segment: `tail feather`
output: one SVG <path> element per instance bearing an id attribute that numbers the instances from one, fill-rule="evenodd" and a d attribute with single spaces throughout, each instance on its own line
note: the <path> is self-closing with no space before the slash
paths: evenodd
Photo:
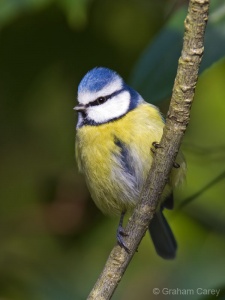
<path id="1" fill-rule="evenodd" d="M 176 257 L 177 244 L 171 229 L 163 214 L 161 210 L 156 212 L 149 226 L 149 231 L 155 248 L 158 255 L 165 259 L 172 259 Z"/>

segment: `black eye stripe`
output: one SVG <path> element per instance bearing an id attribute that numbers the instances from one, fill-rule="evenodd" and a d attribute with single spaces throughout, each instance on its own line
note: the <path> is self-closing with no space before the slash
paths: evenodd
<path id="1" fill-rule="evenodd" d="M 109 99 L 119 94 L 125 90 L 125 88 L 123 88 L 119 90 L 112 93 L 112 94 L 104 96 L 99 97 L 95 100 L 89 103 L 87 106 L 96 106 L 104 103 Z"/>
<path id="2" fill-rule="evenodd" d="M 112 95 L 108 96 L 100 97 L 93 101 L 88 104 L 88 106 L 95 106 L 105 103 L 111 96 Z"/>

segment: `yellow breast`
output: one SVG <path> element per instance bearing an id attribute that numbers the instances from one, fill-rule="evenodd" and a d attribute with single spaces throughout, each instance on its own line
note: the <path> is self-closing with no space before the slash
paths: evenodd
<path id="1" fill-rule="evenodd" d="M 162 135 L 164 124 L 159 111 L 153 106 L 146 103 L 140 105 L 120 119 L 104 124 L 96 126 L 85 125 L 77 130 L 76 143 L 76 156 L 79 168 L 84 174 L 92 197 L 96 204 L 104 213 L 111 214 L 118 214 L 128 209 L 133 208 L 136 203 L 145 179 L 152 162 L 152 157 L 151 148 L 154 141 L 159 142 Z"/>

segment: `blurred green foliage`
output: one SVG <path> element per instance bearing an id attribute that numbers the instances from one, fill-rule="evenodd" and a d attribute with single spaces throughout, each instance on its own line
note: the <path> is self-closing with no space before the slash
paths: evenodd
<path id="1" fill-rule="evenodd" d="M 82 177 L 78 173 L 74 158 L 74 143 L 76 118 L 72 109 L 76 100 L 76 88 L 83 75 L 93 66 L 102 65 L 116 70 L 144 95 L 145 99 L 156 103 L 169 97 L 181 48 L 184 16 L 187 8 L 178 9 L 183 2 L 168 0 L 157 1 L 143 0 L 73 0 L 0 0 L 0 115 L 1 119 L 0 220 L 0 300 L 56 300 L 85 299 L 102 268 L 111 248 L 115 243 L 115 232 L 118 220 L 104 217 L 95 207 L 90 198 Z M 207 29 L 205 55 L 201 71 L 207 69 L 200 77 L 197 88 L 190 126 L 184 140 L 183 147 L 188 166 L 187 181 L 183 188 L 176 191 L 177 210 L 167 213 L 179 244 L 177 260 L 166 262 L 156 255 L 148 236 L 143 241 L 115 294 L 114 299 L 132 300 L 141 299 L 173 299 L 173 295 L 153 295 L 152 290 L 157 287 L 192 289 L 201 288 L 214 288 L 221 289 L 218 299 L 224 299 L 225 275 L 225 212 L 224 208 L 225 180 L 223 176 L 186 206 L 179 206 L 225 171 L 225 129 L 224 82 L 225 73 L 224 46 L 225 29 L 224 22 L 224 1 L 215 0 L 211 9 L 211 19 Z M 215 299 L 215 296 L 205 296 L 195 293 L 190 299 Z M 168 101 L 160 102 L 161 109 L 166 111 Z M 189 296 L 177 296 L 178 300 Z"/>
<path id="2" fill-rule="evenodd" d="M 184 26 L 183 25 L 186 14 L 186 7 L 183 7 L 175 13 L 157 36 L 154 42 L 151 42 L 139 59 L 132 73 L 131 84 L 142 91 L 144 98 L 148 98 L 150 94 L 153 100 L 150 102 L 158 103 L 171 95 L 174 80 L 178 61 L 182 47 L 184 30 Z M 225 52 L 225 14 L 224 5 L 221 0 L 216 3 L 214 2 L 211 8 L 209 20 L 205 36 L 205 50 L 200 69 L 200 74 L 207 68 L 224 56 Z M 222 8 L 223 13 L 220 12 Z M 221 45 L 218 47 L 214 45 Z"/>

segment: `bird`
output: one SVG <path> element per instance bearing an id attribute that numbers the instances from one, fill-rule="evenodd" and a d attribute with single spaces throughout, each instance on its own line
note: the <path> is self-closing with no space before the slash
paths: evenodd
<path id="1" fill-rule="evenodd" d="M 158 143 L 161 139 L 165 122 L 158 108 L 152 104 L 146 102 L 138 92 L 129 86 L 117 72 L 105 67 L 95 67 L 86 73 L 78 85 L 77 99 L 78 103 L 74 108 L 78 115 L 76 130 L 75 151 L 79 171 L 84 175 L 86 183 L 92 198 L 96 205 L 104 214 L 109 215 L 121 216 L 117 232 L 117 240 L 120 246 L 129 252 L 129 250 L 124 241 L 123 218 L 126 213 L 132 211 L 137 203 L 142 189 L 153 160 L 154 152 L 153 146 L 157 147 Z M 149 225 L 149 231 L 156 251 L 163 259 L 172 259 L 176 257 L 177 244 L 171 229 L 163 214 L 164 208 L 173 209 L 173 191 L 175 187 L 181 185 L 185 178 L 186 164 L 183 154 L 179 152 L 168 180 L 160 198 L 160 204 Z"/>

